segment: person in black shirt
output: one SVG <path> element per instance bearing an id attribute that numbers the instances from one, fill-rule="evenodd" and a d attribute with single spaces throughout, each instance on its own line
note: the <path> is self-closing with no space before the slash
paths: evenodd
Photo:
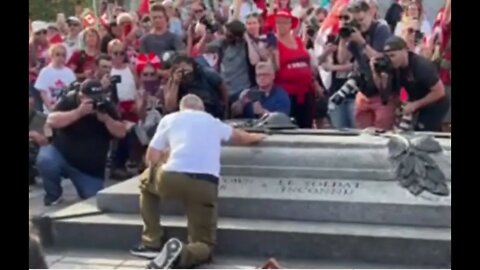
<path id="1" fill-rule="evenodd" d="M 121 32 L 120 28 L 115 21 L 111 22 L 110 22 L 106 28 L 107 28 L 107 34 L 103 37 L 101 41 L 101 45 L 100 49 L 101 53 L 109 54 L 108 53 L 108 45 L 110 42 L 111 41 L 120 37 Z"/>
<path id="2" fill-rule="evenodd" d="M 408 101 L 403 111 L 405 115 L 414 115 L 414 129 L 418 131 L 435 131 L 440 132 L 442 129 L 442 122 L 449 109 L 449 98 L 446 94 L 445 89 L 434 64 L 429 60 L 408 50 L 406 42 L 401 37 L 393 36 L 387 40 L 384 51 L 385 55 L 391 60 L 391 64 L 394 70 L 392 72 L 393 91 L 397 92 L 403 86 L 408 94 Z M 389 75 L 382 73 L 378 76 L 376 75 L 376 83 L 386 85 Z"/>
<path id="3" fill-rule="evenodd" d="M 57 204 L 61 201 L 62 192 L 61 181 L 62 177 L 71 179 L 80 198 L 85 199 L 93 196 L 103 188 L 106 161 L 111 139 L 124 137 L 126 133 L 126 126 L 121 122 L 113 104 L 107 102 L 99 103 L 94 101 L 105 95 L 100 82 L 92 80 L 86 80 L 80 87 L 79 93 L 74 91 L 67 94 L 56 104 L 53 112 L 48 115 L 47 124 L 54 132 L 52 143 L 40 149 L 37 160 L 37 168 L 42 179 L 46 193 L 44 200 L 46 206 Z"/>
<path id="4" fill-rule="evenodd" d="M 217 118 L 223 119 L 228 111 L 228 94 L 226 86 L 220 75 L 210 68 L 203 67 L 196 63 L 194 59 L 184 55 L 176 55 L 172 61 L 172 74 L 165 88 L 165 109 L 168 113 L 178 110 L 179 102 L 183 96 L 190 94 L 194 94 L 200 97 L 204 103 L 206 112 Z"/>

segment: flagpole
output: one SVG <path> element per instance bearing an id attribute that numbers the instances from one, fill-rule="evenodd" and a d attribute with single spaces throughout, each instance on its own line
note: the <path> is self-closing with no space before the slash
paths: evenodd
<path id="1" fill-rule="evenodd" d="M 99 29 L 99 18 L 100 18 L 98 13 L 97 6 L 97 0 L 92 0 L 93 9 L 95 17 L 95 28 L 98 29 Z"/>

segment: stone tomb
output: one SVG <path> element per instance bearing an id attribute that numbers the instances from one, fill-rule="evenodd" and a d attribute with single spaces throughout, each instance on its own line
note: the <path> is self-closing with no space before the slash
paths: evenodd
<path id="1" fill-rule="evenodd" d="M 366 135 L 352 136 L 339 136 L 332 134 L 272 135 L 259 145 L 254 147 L 225 146 L 222 153 L 222 179 L 219 185 L 219 216 L 217 253 L 236 256 L 259 257 L 296 258 L 341 261 L 356 261 L 395 264 L 407 264 L 417 267 L 446 267 L 450 266 L 451 224 L 451 197 L 439 197 L 425 193 L 415 198 L 394 179 L 386 148 L 387 138 Z M 52 214 L 52 227 L 55 237 L 54 245 L 63 246 L 126 249 L 139 240 L 142 224 L 138 208 L 139 192 L 137 179 L 132 179 L 101 191 L 97 197 Z M 185 220 L 181 205 L 164 202 L 162 221 L 168 236 L 185 237 Z M 446 176 L 450 180 L 450 138 L 439 139 L 444 150 L 443 154 L 435 157 Z"/>

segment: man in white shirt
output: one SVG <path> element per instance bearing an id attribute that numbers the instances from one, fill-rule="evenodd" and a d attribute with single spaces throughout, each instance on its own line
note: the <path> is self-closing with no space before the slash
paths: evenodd
<path id="1" fill-rule="evenodd" d="M 188 94 L 180 100 L 180 111 L 165 116 L 161 121 L 147 151 L 146 160 L 149 167 L 140 177 L 141 186 L 140 211 L 144 224 L 141 244 L 129 251 L 134 255 L 151 259 L 156 258 L 146 267 L 151 269 L 188 268 L 207 262 L 212 256 L 212 252 L 216 242 L 217 212 L 221 146 L 221 142 L 232 142 L 245 145 L 257 143 L 266 137 L 262 134 L 251 134 L 231 127 L 205 112 L 203 102 L 197 95 Z M 160 252 L 164 234 L 160 224 L 160 198 L 181 200 L 184 204 L 188 221 L 189 243 L 185 245 L 179 240 L 175 238 L 168 240 Z M 165 160 L 167 161 L 160 168 L 160 164 Z"/>

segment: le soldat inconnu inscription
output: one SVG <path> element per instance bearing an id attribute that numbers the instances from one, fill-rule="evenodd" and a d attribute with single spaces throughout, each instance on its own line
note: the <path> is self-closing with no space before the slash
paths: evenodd
<path id="1" fill-rule="evenodd" d="M 361 183 L 358 181 L 344 180 L 321 180 L 299 179 L 259 179 L 236 177 L 224 177 L 220 186 L 220 190 L 233 189 L 240 187 L 248 187 L 252 190 L 259 191 L 260 189 L 267 192 L 276 192 L 288 195 L 300 195 L 304 194 L 319 195 L 348 196 L 352 195 L 361 187 Z"/>

